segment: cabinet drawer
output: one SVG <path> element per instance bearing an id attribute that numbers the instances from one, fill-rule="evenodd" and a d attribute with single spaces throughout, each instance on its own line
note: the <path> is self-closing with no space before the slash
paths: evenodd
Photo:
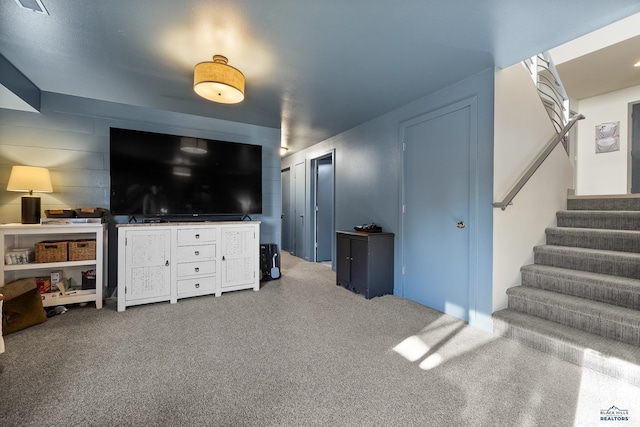
<path id="1" fill-rule="evenodd" d="M 191 245 L 206 242 L 216 242 L 216 228 L 188 228 L 186 229 L 177 229 L 177 245 Z"/>
<path id="2" fill-rule="evenodd" d="M 181 246 L 177 248 L 177 262 L 192 261 L 207 260 L 214 259 L 216 255 L 216 245 L 196 245 L 192 246 Z"/>
<path id="3" fill-rule="evenodd" d="M 199 262 L 195 262 L 177 263 L 177 276 L 182 277 L 196 275 L 211 274 L 215 274 L 215 261 L 203 261 Z"/>
<path id="4" fill-rule="evenodd" d="M 205 277 L 192 279 L 185 279 L 177 281 L 177 291 L 178 295 L 181 295 L 198 292 L 198 293 L 215 292 L 215 279 L 214 275 L 209 277 Z"/>

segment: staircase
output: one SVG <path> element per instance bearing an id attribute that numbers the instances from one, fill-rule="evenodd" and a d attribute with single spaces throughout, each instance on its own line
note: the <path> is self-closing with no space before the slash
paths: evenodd
<path id="1" fill-rule="evenodd" d="M 546 229 L 546 245 L 534 246 L 534 264 L 521 267 L 521 285 L 507 289 L 508 308 L 493 314 L 495 333 L 573 363 L 640 386 L 640 197 L 629 196 L 623 197 L 598 197 L 570 196 L 567 202 L 568 211 L 557 212 L 557 226 Z"/>

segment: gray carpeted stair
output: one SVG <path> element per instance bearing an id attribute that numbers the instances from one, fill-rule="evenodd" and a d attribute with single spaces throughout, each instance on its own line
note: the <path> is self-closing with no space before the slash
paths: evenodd
<path id="1" fill-rule="evenodd" d="M 579 329 L 590 333 L 617 340 L 640 347 L 640 311 L 592 300 L 550 291 L 524 286 L 518 286 L 507 289 L 509 299 L 508 308 L 522 313 L 529 314 Z"/>
<path id="2" fill-rule="evenodd" d="M 566 294 L 588 299 L 640 310 L 640 281 L 636 279 L 625 278 L 609 275 L 572 270 L 561 268 L 534 264 L 521 267 L 522 285 Z"/>
<path id="3" fill-rule="evenodd" d="M 620 196 L 600 196 L 596 197 L 572 196 L 568 197 L 567 202 L 567 210 L 614 211 L 640 211 L 640 195 L 625 195 L 624 197 Z"/>
<path id="4" fill-rule="evenodd" d="M 560 211 L 556 213 L 558 227 L 567 227 L 590 228 L 616 230 L 640 230 L 640 211 Z"/>
<path id="5" fill-rule="evenodd" d="M 546 241 L 548 245 L 562 246 L 625 252 L 640 253 L 640 231 L 618 230 L 608 230 L 577 228 L 558 227 L 546 228 Z"/>
<path id="6" fill-rule="evenodd" d="M 548 245 L 534 246 L 534 263 L 539 264 L 591 272 L 632 278 L 636 278 L 640 277 L 640 254 L 632 253 L 580 248 Z"/>
<path id="7" fill-rule="evenodd" d="M 640 347 L 592 334 L 578 329 L 553 322 L 542 318 L 521 313 L 506 308 L 493 314 L 494 326 L 494 333 L 583 367 L 592 369 L 618 379 L 640 386 Z"/>
<path id="8" fill-rule="evenodd" d="M 587 367 L 640 386 L 640 197 L 633 196 L 627 197 L 570 197 L 567 204 L 569 210 L 557 212 L 557 227 L 546 228 L 546 245 L 533 247 L 535 264 L 521 267 L 522 285 L 507 289 L 508 308 L 493 314 L 495 333 L 522 343 L 576 364 Z"/>

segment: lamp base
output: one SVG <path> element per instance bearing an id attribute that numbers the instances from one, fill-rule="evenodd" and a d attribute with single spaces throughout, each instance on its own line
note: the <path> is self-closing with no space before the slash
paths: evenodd
<path id="1" fill-rule="evenodd" d="M 40 197 L 25 196 L 21 198 L 22 202 L 22 209 L 21 220 L 22 224 L 37 224 L 40 222 L 41 214 L 41 201 Z"/>

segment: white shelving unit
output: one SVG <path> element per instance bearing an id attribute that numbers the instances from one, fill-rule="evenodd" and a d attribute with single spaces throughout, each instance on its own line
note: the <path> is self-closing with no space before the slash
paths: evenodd
<path id="1" fill-rule="evenodd" d="M 103 289 L 106 282 L 106 260 L 104 247 L 106 240 L 106 225 L 101 223 L 81 223 L 79 224 L 6 224 L 0 225 L 0 236 L 2 240 L 0 247 L 0 257 L 2 268 L 2 274 L 0 274 L 0 285 L 16 280 L 29 277 L 48 276 L 52 271 L 63 270 L 66 277 L 72 277 L 77 283 L 81 283 L 81 270 L 95 269 L 96 275 L 96 290 L 81 290 L 75 294 L 53 297 L 46 296 L 42 298 L 44 307 L 68 304 L 91 302 L 95 302 L 97 309 L 102 308 L 103 294 Z M 5 251 L 20 248 L 29 248 L 34 249 L 36 243 L 47 240 L 78 240 L 81 239 L 96 239 L 96 258 L 91 260 L 41 263 L 32 262 L 23 264 L 5 264 Z"/>

